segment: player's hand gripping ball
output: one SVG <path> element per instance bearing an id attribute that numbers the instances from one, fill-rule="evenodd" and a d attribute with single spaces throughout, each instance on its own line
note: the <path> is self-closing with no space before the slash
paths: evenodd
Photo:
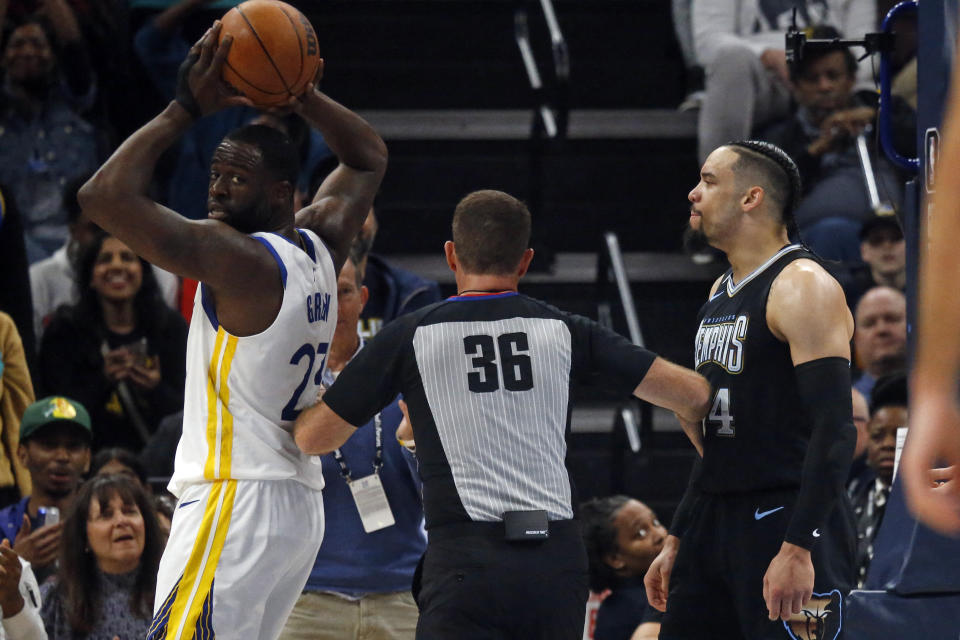
<path id="1" fill-rule="evenodd" d="M 309 83 L 316 79 L 321 62 L 315 31 L 307 18 L 295 8 L 278 0 L 248 0 L 228 11 L 221 20 L 220 41 L 227 35 L 233 35 L 233 42 L 222 71 L 223 80 L 252 101 L 256 106 L 264 108 L 287 105 L 291 98 L 301 96 Z"/>

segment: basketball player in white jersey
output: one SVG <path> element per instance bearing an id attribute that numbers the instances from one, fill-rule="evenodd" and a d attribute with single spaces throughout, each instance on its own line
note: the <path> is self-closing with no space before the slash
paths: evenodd
<path id="1" fill-rule="evenodd" d="M 381 139 L 364 120 L 310 86 L 304 96 L 289 105 L 321 132 L 341 163 L 320 187 L 312 203 L 294 215 L 293 196 L 298 168 L 296 148 L 280 133 L 264 126 L 246 126 L 228 135 L 213 154 L 206 221 L 189 221 L 150 199 L 148 189 L 159 157 L 201 116 L 247 101 L 228 92 L 219 77 L 231 38 L 217 46 L 219 22 L 195 45 L 181 68 L 176 100 L 128 139 L 81 190 L 80 201 L 88 216 L 152 263 L 199 282 L 188 341 L 184 427 L 169 488 L 180 498 L 157 581 L 154 622 L 148 638 L 276 638 L 304 585 L 323 536 L 320 461 L 301 454 L 291 436 L 292 422 L 300 409 L 315 401 L 337 315 L 337 274 L 370 207 L 386 167 L 386 149 Z"/>

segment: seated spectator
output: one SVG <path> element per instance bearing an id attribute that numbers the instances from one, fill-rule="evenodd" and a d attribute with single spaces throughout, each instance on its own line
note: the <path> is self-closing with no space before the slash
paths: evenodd
<path id="1" fill-rule="evenodd" d="M 34 371 L 37 344 L 32 325 L 33 314 L 29 278 L 29 266 L 26 253 L 22 220 L 8 188 L 0 184 L 0 310 L 11 317 L 20 337 L 29 368 Z"/>
<path id="2" fill-rule="evenodd" d="M 142 448 L 162 417 L 182 408 L 185 373 L 186 324 L 181 316 L 162 302 L 152 270 L 147 262 L 137 256 L 124 244 L 112 236 L 100 235 L 82 252 L 77 272 L 79 300 L 76 306 L 59 308 L 44 334 L 39 353 L 40 388 L 76 397 L 89 409 L 95 425 L 94 448 L 122 446 L 137 452 Z"/>
<path id="3" fill-rule="evenodd" d="M 13 551 L 8 540 L 4 539 L 0 544 L 0 614 L 2 618 L 0 638 L 12 640 L 46 640 L 47 636 L 40 615 L 41 598 L 39 585 L 30 564 Z"/>
<path id="4" fill-rule="evenodd" d="M 864 395 L 852 387 L 852 412 L 853 422 L 857 432 L 857 437 L 850 472 L 848 476 L 848 485 L 864 475 L 873 475 L 867 464 L 866 456 L 868 435 L 869 413 L 869 407 Z"/>
<path id="5" fill-rule="evenodd" d="M 863 293 L 876 286 L 884 285 L 905 292 L 906 280 L 906 256 L 904 234 L 895 216 L 873 216 L 864 223 L 859 233 L 860 245 L 860 255 L 864 263 L 851 268 L 851 281 L 846 288 L 847 301 L 851 309 L 855 309 Z"/>
<path id="6" fill-rule="evenodd" d="M 701 164 L 713 150 L 731 140 L 747 139 L 752 130 L 788 115 L 791 97 L 789 89 L 790 83 L 785 51 L 785 34 L 790 23 L 794 5 L 798 3 L 797 21 L 800 28 L 821 24 L 830 24 L 849 37 L 861 37 L 876 27 L 876 0 L 827 0 L 803 3 L 774 0 L 694 0 L 692 9 L 694 42 L 697 59 L 706 70 L 706 93 L 699 113 L 698 134 L 698 154 Z M 869 68 L 863 68 L 861 79 L 872 86 Z"/>
<path id="7" fill-rule="evenodd" d="M 169 479 L 173 474 L 175 455 L 183 431 L 183 414 L 182 410 L 162 418 L 156 430 L 152 435 L 140 454 L 140 459 L 147 473 L 148 477 L 156 479 Z"/>
<path id="8" fill-rule="evenodd" d="M 34 391 L 26 360 L 24 349 L 12 318 L 4 313 L 0 312 L 0 505 L 6 505 L 16 501 L 31 491 L 30 475 L 17 454 L 19 442 L 21 419 L 27 407 L 35 401 Z"/>
<path id="9" fill-rule="evenodd" d="M 873 555 L 873 542 L 882 521 L 893 478 L 897 430 L 907 426 L 907 386 L 905 374 L 900 373 L 884 377 L 878 380 L 874 390 L 870 408 L 870 420 L 868 428 L 867 463 L 871 473 L 850 483 L 848 491 L 854 510 L 857 526 L 857 578 L 859 587 L 863 587 Z"/>
<path id="10" fill-rule="evenodd" d="M 155 513 L 149 498 L 138 484 L 119 474 L 94 477 L 81 487 L 74 505 L 64 521 L 64 543 L 60 557 L 61 570 L 56 579 L 42 587 L 43 603 L 41 615 L 50 640 L 110 639 L 116 637 L 127 639 L 146 637 L 152 618 L 157 571 L 163 545 Z"/>
<path id="11" fill-rule="evenodd" d="M 134 453 L 121 447 L 110 447 L 98 451 L 93 458 L 89 475 L 91 478 L 100 475 L 122 475 L 139 484 L 141 488 L 149 494 L 151 493 L 145 469 L 140 460 Z"/>
<path id="12" fill-rule="evenodd" d="M 887 286 L 878 286 L 867 291 L 860 299 L 855 309 L 854 316 L 855 321 L 854 344 L 855 358 L 861 374 L 854 384 L 854 388 L 861 392 L 870 404 L 872 388 L 879 377 L 903 370 L 906 365 L 906 297 L 901 291 Z"/>
<path id="13" fill-rule="evenodd" d="M 662 549 L 667 533 L 650 508 L 641 502 L 622 495 L 591 500 L 581 505 L 579 519 L 588 556 L 590 589 L 596 593 L 611 592 L 603 600 L 597 613 L 593 640 L 622 640 L 656 638 L 659 634 L 661 614 L 648 604 L 643 579 L 647 569 Z"/>
<path id="14" fill-rule="evenodd" d="M 102 230 L 84 215 L 77 200 L 77 192 L 90 176 L 85 175 L 67 183 L 64 192 L 64 208 L 66 212 L 69 234 L 67 241 L 49 257 L 32 264 L 29 270 L 30 286 L 33 300 L 34 332 L 38 341 L 57 308 L 63 305 L 75 305 L 79 294 L 76 282 L 76 265 L 83 247 L 95 239 Z M 152 267 L 164 301 L 172 308 L 177 308 L 179 287 L 179 280 L 176 276 L 153 265 Z"/>
<path id="15" fill-rule="evenodd" d="M 10 188 L 24 224 L 27 256 L 30 264 L 51 254 L 67 240 L 67 223 L 62 201 L 63 189 L 67 180 L 94 170 L 98 163 L 97 137 L 94 127 L 80 115 L 94 103 L 95 83 L 88 57 L 75 16 L 65 0 L 49 0 L 44 3 L 45 15 L 32 17 L 13 29 L 5 43 L 2 61 L 5 78 L 0 97 L 0 143 L 5 151 L 0 156 L 0 180 Z"/>
<path id="16" fill-rule="evenodd" d="M 165 547 L 170 533 L 173 515 L 176 508 L 176 499 L 170 494 L 165 492 L 155 494 L 152 501 L 153 505 L 155 509 L 164 547 Z"/>
<path id="17" fill-rule="evenodd" d="M 71 506 L 78 488 L 90 465 L 90 445 L 92 434 L 90 416 L 82 405 L 66 397 L 47 397 L 29 406 L 24 413 L 20 426 L 18 457 L 31 476 L 32 492 L 21 500 L 0 510 L 0 531 L 3 537 L 12 541 L 14 550 L 32 565 L 41 582 L 55 571 L 55 563 L 59 550 L 63 523 L 46 523 L 46 513 L 56 510 L 57 518 Z"/>
<path id="18" fill-rule="evenodd" d="M 878 98 L 876 92 L 855 92 L 857 63 L 852 53 L 845 48 L 808 50 L 792 71 L 793 95 L 798 106 L 794 114 L 764 129 L 759 137 L 782 147 L 797 163 L 803 181 L 803 197 L 794 215 L 805 241 L 823 257 L 839 260 L 856 260 L 859 253 L 857 235 L 861 224 L 874 214 L 857 148 L 857 136 L 876 126 Z M 866 135 L 880 198 L 896 207 L 901 203 L 903 188 L 893 166 L 877 149 L 872 135 Z M 904 101 L 896 100 L 893 109 L 897 148 L 915 148 L 915 114 Z M 819 26 L 814 28 L 811 37 L 819 39 L 836 39 L 840 35 L 833 27 Z"/>
<path id="19" fill-rule="evenodd" d="M 361 271 L 364 275 L 364 286 L 369 290 L 369 298 L 360 317 L 360 334 L 365 339 L 370 339 L 386 324 L 400 316 L 438 301 L 442 299 L 439 285 L 412 272 L 392 265 L 383 257 L 370 252 L 379 228 L 374 209 L 372 208 L 358 235 L 354 249 L 357 255 Z M 312 181 L 319 184 L 316 175 Z"/>

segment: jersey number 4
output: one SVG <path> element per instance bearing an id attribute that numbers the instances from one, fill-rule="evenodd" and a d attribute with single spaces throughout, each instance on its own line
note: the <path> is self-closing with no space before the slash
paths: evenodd
<path id="1" fill-rule="evenodd" d="M 728 388 L 720 388 L 717 392 L 711 409 L 707 417 L 707 423 L 712 424 L 719 423 L 719 427 L 715 432 L 717 436 L 728 437 L 735 437 L 734 418 L 731 412 L 731 408 L 730 393 Z"/>
<path id="2" fill-rule="evenodd" d="M 319 343 L 315 350 L 312 344 L 306 343 L 296 350 L 290 361 L 291 365 L 298 366 L 304 358 L 308 358 L 308 365 L 301 381 L 290 399 L 284 407 L 281 413 L 281 419 L 287 421 L 295 420 L 300 411 L 295 408 L 301 395 L 305 389 L 314 370 L 316 355 L 321 355 L 320 365 L 316 370 L 314 385 L 321 385 L 322 375 L 328 350 L 328 343 Z"/>
<path id="3" fill-rule="evenodd" d="M 500 387 L 500 376 L 497 371 L 502 374 L 503 386 L 507 391 L 526 391 L 533 388 L 533 377 L 527 334 L 522 332 L 501 334 L 495 339 L 489 335 L 474 335 L 465 337 L 463 341 L 466 356 L 476 356 L 471 359 L 472 371 L 467 373 L 468 388 L 474 393 L 485 393 L 497 391 Z"/>

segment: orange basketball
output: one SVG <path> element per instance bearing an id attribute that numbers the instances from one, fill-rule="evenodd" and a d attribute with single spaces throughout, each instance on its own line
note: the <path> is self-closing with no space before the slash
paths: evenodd
<path id="1" fill-rule="evenodd" d="M 316 74 L 320 60 L 316 35 L 308 19 L 298 9 L 278 0 L 248 0 L 228 11 L 221 20 L 220 40 L 229 34 L 233 36 L 233 42 L 222 72 L 223 80 L 242 93 L 258 106 L 268 107 L 286 103 L 291 96 L 300 96 Z"/>

